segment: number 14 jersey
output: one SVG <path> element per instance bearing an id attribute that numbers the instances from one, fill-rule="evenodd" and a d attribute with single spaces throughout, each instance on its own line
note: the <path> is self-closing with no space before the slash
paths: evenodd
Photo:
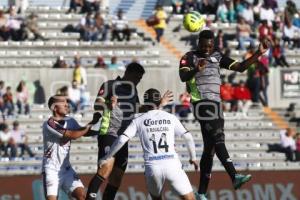
<path id="1" fill-rule="evenodd" d="M 123 134 L 128 137 L 131 138 L 138 134 L 144 153 L 144 157 L 145 163 L 150 162 L 162 160 L 173 159 L 178 159 L 178 156 L 175 150 L 175 136 L 181 136 L 188 132 L 176 117 L 173 115 L 161 110 L 152 110 L 145 113 L 136 115 L 132 122 Z"/>

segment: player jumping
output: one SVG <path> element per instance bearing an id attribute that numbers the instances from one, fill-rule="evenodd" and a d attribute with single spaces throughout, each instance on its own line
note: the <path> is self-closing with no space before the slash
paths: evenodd
<path id="1" fill-rule="evenodd" d="M 220 95 L 220 87 L 221 83 L 220 72 L 220 68 L 241 72 L 247 70 L 249 66 L 258 60 L 258 58 L 268 50 L 268 42 L 264 41 L 260 44 L 258 49 L 253 56 L 241 62 L 236 61 L 228 57 L 224 56 L 220 53 L 214 50 L 214 33 L 209 30 L 203 30 L 199 35 L 199 39 L 197 49 L 194 51 L 189 51 L 181 58 L 180 63 L 179 74 L 182 82 L 186 82 L 188 91 L 191 95 L 191 100 L 193 104 L 195 117 L 200 123 L 204 144 L 204 148 L 200 163 L 200 182 L 197 194 L 201 200 L 207 200 L 206 195 L 209 182 L 210 181 L 214 155 L 215 153 L 225 168 L 231 179 L 234 187 L 236 189 L 240 188 L 243 184 L 250 180 L 251 175 L 242 175 L 237 173 L 231 159 L 225 146 L 224 121 Z"/>

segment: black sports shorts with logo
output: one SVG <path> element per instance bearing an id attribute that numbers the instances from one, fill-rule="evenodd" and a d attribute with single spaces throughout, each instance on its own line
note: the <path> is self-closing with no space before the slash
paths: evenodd
<path id="1" fill-rule="evenodd" d="M 204 142 L 214 143 L 215 144 L 220 142 L 224 142 L 225 138 L 224 131 L 224 120 L 222 107 L 220 102 L 204 99 L 193 103 L 194 108 L 193 109 L 195 118 L 198 120 L 201 126 L 201 130 L 203 137 Z"/>
<path id="2" fill-rule="evenodd" d="M 103 157 L 104 157 L 111 147 L 115 140 L 117 140 L 117 137 L 110 135 L 102 135 L 98 136 L 98 160 Z M 127 166 L 128 160 L 128 143 L 126 143 L 115 155 L 115 160 L 114 167 L 117 167 L 122 170 L 125 171 Z"/>

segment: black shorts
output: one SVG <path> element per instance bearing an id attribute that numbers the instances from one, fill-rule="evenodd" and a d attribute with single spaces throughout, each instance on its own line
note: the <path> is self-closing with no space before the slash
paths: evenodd
<path id="1" fill-rule="evenodd" d="M 98 136 L 98 160 L 106 155 L 112 145 L 117 139 L 117 137 L 110 135 L 100 135 L 102 136 Z M 127 166 L 128 160 L 128 143 L 126 143 L 115 155 L 115 160 L 114 167 L 116 167 L 125 171 Z"/>
<path id="2" fill-rule="evenodd" d="M 225 138 L 224 133 L 224 120 L 222 107 L 220 102 L 218 102 L 210 100 L 201 100 L 193 104 L 194 108 L 194 114 L 195 118 L 199 121 L 200 124 L 204 142 L 210 142 L 215 143 L 220 142 L 224 142 Z"/>

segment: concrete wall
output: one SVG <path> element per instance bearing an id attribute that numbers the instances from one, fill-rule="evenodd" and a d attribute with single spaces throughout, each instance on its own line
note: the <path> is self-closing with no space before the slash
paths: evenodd
<path id="1" fill-rule="evenodd" d="M 40 80 L 41 85 L 44 89 L 46 98 L 55 93 L 56 89 L 64 85 L 71 84 L 73 69 L 50 69 L 46 68 L 42 69 L 34 69 L 14 68 L 12 69 L 1 69 L 0 80 L 4 80 L 7 85 L 12 85 L 14 92 L 18 82 L 22 79 L 26 81 L 30 88 L 35 87 L 31 84 L 36 80 Z M 180 81 L 177 69 L 170 69 L 166 68 L 164 69 L 146 69 L 146 73 L 138 87 L 141 100 L 144 91 L 151 87 L 156 88 L 163 92 L 169 89 L 174 92 L 175 100 L 178 100 L 178 96 L 185 90 L 185 84 Z M 272 68 L 269 75 L 270 83 L 268 91 L 269 97 L 269 104 L 273 107 L 286 107 L 291 102 L 296 102 L 300 99 L 285 99 L 281 98 L 281 87 L 280 70 L 285 70 L 278 68 Z M 119 75 L 123 76 L 123 71 L 110 71 L 98 69 L 87 69 L 88 79 L 88 87 L 92 100 L 97 93 L 100 86 L 104 81 L 115 78 Z"/>
<path id="2" fill-rule="evenodd" d="M 25 80 L 28 86 L 33 90 L 33 82 L 39 80 L 41 85 L 44 89 L 46 97 L 47 98 L 52 94 L 54 94 L 57 89 L 65 85 L 71 85 L 73 69 L 48 69 L 50 68 L 37 69 L 11 68 L 13 69 L 1 69 L 0 80 L 4 80 L 6 84 L 12 86 L 14 92 L 16 87 L 20 80 Z M 149 89 L 150 87 L 159 89 L 162 93 L 168 89 L 173 91 L 175 97 L 178 97 L 185 88 L 185 84 L 180 82 L 179 78 L 178 71 L 173 69 L 152 69 L 150 70 L 146 69 L 146 73 L 138 86 L 138 90 L 141 98 L 145 90 Z M 90 93 L 92 101 L 93 100 L 98 91 L 99 88 L 103 82 L 112 79 L 116 78 L 118 75 L 122 76 L 125 71 L 111 71 L 99 69 L 87 69 L 88 83 L 88 90 Z"/>

